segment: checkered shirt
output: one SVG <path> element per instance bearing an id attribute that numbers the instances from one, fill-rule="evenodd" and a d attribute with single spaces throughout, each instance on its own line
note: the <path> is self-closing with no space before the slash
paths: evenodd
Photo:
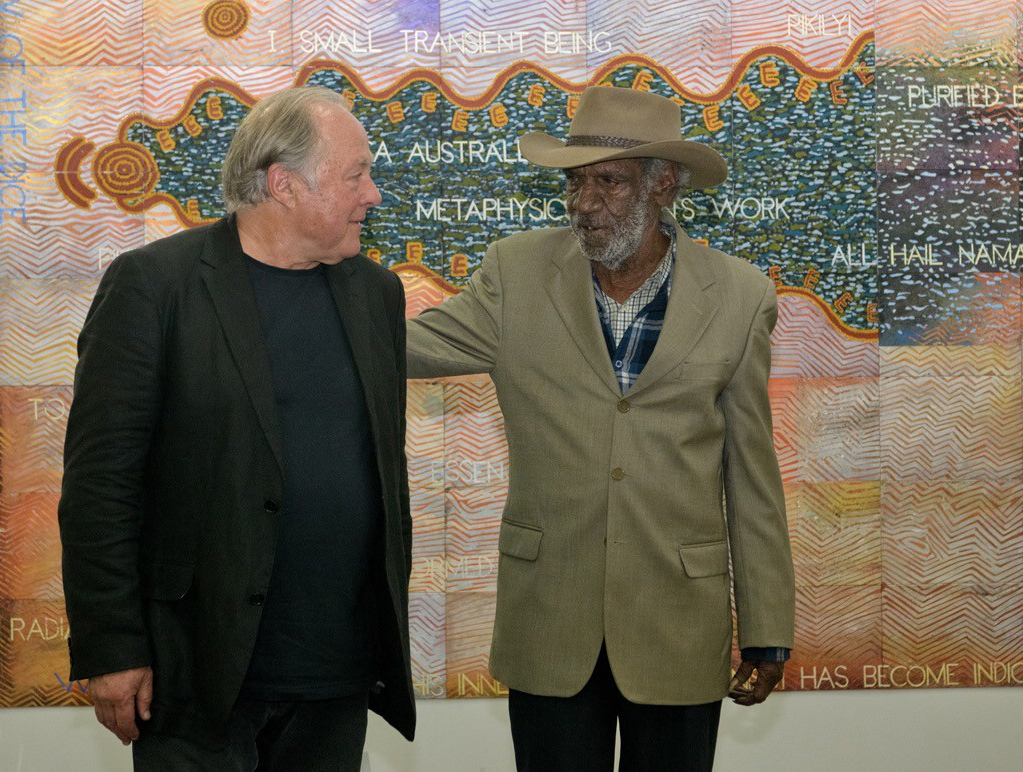
<path id="1" fill-rule="evenodd" d="M 593 281 L 596 303 L 606 343 L 622 393 L 626 394 L 646 364 L 660 334 L 671 286 L 676 249 L 676 239 L 674 227 L 663 219 L 659 225 L 661 232 L 669 238 L 669 246 L 655 271 L 625 302 L 620 304 L 603 291 L 594 272 Z"/>

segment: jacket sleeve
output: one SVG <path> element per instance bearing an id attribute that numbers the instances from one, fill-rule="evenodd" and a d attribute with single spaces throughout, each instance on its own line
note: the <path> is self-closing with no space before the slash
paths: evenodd
<path id="1" fill-rule="evenodd" d="M 473 274 L 464 290 L 436 307 L 424 311 L 416 318 L 407 322 L 408 376 L 417 378 L 488 373 L 494 369 L 500 347 L 502 331 L 502 286 L 497 242 L 488 249 L 481 265 Z"/>
<path id="2" fill-rule="evenodd" d="M 71 678 L 79 679 L 151 664 L 140 593 L 139 547 L 143 510 L 143 485 L 146 460 L 160 408 L 162 339 L 158 312 L 133 252 L 118 257 L 106 271 L 89 311 L 78 342 L 79 356 L 65 442 L 62 493 L 58 509 L 66 609 L 70 627 Z"/>
<path id="3" fill-rule="evenodd" d="M 787 528 L 783 487 L 773 442 L 771 409 L 768 394 L 768 380 L 770 372 L 770 335 L 777 319 L 777 301 L 773 285 L 769 283 L 753 316 L 744 351 L 733 377 L 720 397 L 726 423 L 723 466 L 726 509 L 734 581 L 739 647 L 792 647 L 794 632 L 794 575 Z"/>

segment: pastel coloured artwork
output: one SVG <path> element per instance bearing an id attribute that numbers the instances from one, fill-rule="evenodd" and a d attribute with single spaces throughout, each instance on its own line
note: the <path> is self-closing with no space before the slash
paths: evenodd
<path id="1" fill-rule="evenodd" d="M 75 361 L 75 340 L 102 272 L 119 252 L 220 217 L 219 163 L 241 118 L 261 97 L 294 84 L 320 84 L 343 94 L 367 130 L 383 200 L 362 229 L 363 251 L 402 278 L 410 317 L 461 291 L 492 240 L 519 230 L 566 225 L 562 177 L 522 160 L 516 138 L 530 129 L 564 135 L 582 89 L 598 83 L 654 91 L 679 103 L 685 136 L 714 145 L 730 163 L 729 179 L 717 189 L 689 191 L 674 212 L 691 235 L 754 264 L 774 280 L 780 298 L 771 383 L 776 444 L 784 478 L 797 579 L 797 641 L 783 687 L 788 690 L 920 688 L 1023 684 L 1023 399 L 1023 257 L 1019 181 L 1022 33 L 1016 2 L 994 0 L 973 3 L 833 0 L 782 7 L 765 0 L 579 0 L 400 0 L 384 4 L 367 0 L 15 0 L 0 3 L 0 534 L 0 706 L 84 704 L 88 684 L 68 683 L 56 520 L 63 435 Z M 420 698 L 501 697 L 508 691 L 486 671 L 496 589 L 497 531 L 508 483 L 509 455 L 493 384 L 485 377 L 409 382 L 407 439 L 414 531 L 410 606 L 414 689 Z"/>

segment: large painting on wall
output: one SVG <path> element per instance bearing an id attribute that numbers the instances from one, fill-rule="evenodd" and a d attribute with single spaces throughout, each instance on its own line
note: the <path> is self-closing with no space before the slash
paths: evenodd
<path id="1" fill-rule="evenodd" d="M 330 0 L 14 0 L 0 3 L 0 583 L 0 706 L 79 704 L 87 700 L 88 683 L 68 682 L 56 512 L 77 334 L 104 268 L 120 252 L 220 217 L 219 162 L 239 121 L 259 98 L 289 85 L 320 84 L 343 94 L 368 131 L 383 200 L 362 232 L 366 254 L 402 277 L 410 316 L 460 291 L 492 240 L 518 230 L 566 225 L 561 177 L 521 159 L 516 138 L 530 129 L 565 134 L 582 89 L 599 83 L 652 91 L 679 103 L 686 137 L 712 144 L 729 161 L 730 177 L 719 189 L 689 191 L 674 209 L 690 236 L 756 264 L 777 286 L 780 310 L 771 381 L 777 447 L 785 483 L 797 581 L 797 643 L 783 683 L 786 690 L 1023 685 L 1023 288 L 1019 178 L 1023 5 L 1003 0 L 957 5 L 928 1 L 598 0 Z M 414 687 L 422 698 L 503 696 L 507 691 L 486 672 L 496 581 L 498 524 L 507 487 L 507 451 L 496 393 L 487 377 L 410 381 L 408 443 L 415 542 L 411 598 Z"/>

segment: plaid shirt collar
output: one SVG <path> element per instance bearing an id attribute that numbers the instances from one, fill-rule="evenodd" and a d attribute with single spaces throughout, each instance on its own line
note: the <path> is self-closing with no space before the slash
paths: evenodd
<path id="1" fill-rule="evenodd" d="M 676 249 L 675 229 L 669 221 L 661 220 L 660 229 L 669 239 L 669 246 L 658 267 L 643 285 L 623 303 L 619 304 L 603 292 L 594 273 L 593 275 L 594 295 L 607 347 L 621 391 L 625 394 L 638 377 L 653 351 L 662 327 L 672 280 Z"/>
<path id="2" fill-rule="evenodd" d="M 670 241 L 664 256 L 653 273 L 625 302 L 620 304 L 603 291 L 594 272 L 593 277 L 596 299 L 602 322 L 606 321 L 609 326 L 614 343 L 618 345 L 639 314 L 655 297 L 663 284 L 667 283 L 666 292 L 670 292 L 676 248 L 676 234 L 674 226 L 663 218 L 659 223 L 659 229 Z"/>

